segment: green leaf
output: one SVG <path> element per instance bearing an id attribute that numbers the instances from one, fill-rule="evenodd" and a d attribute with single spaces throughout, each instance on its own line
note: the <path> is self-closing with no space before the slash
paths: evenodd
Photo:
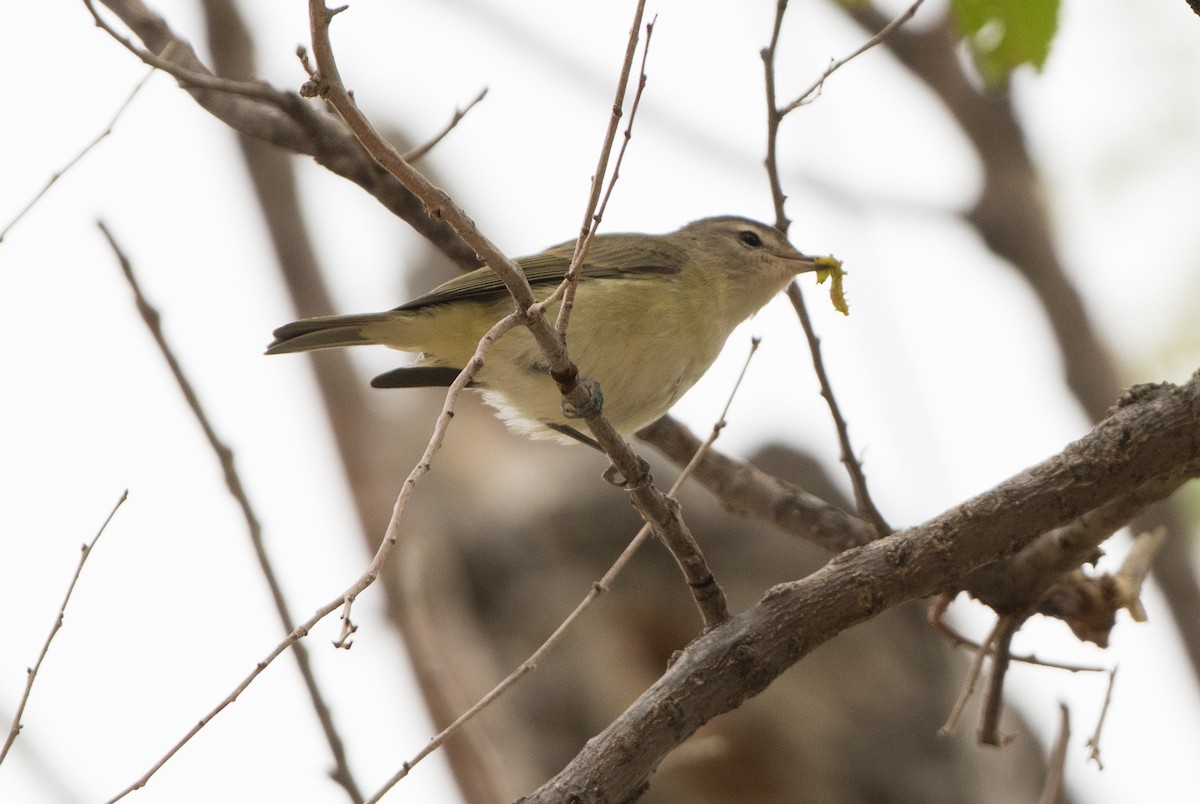
<path id="1" fill-rule="evenodd" d="M 1049 52 L 1051 42 L 1056 32 L 1059 6 L 1058 0 L 951 0 L 952 11 L 959 27 L 973 54 L 977 66 L 985 80 L 990 84 L 1002 83 L 1016 67 L 1025 64 L 1041 69 Z"/>

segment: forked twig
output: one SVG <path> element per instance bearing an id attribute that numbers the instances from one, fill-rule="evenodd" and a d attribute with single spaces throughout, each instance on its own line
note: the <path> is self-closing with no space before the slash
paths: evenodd
<path id="1" fill-rule="evenodd" d="M 286 109 L 292 101 L 287 95 L 276 90 L 266 83 L 253 81 L 239 81 L 215 76 L 210 73 L 188 68 L 163 56 L 169 56 L 177 43 L 172 41 L 161 55 L 157 55 L 135 44 L 119 32 L 99 13 L 92 0 L 83 0 L 97 25 L 127 50 L 149 66 L 173 76 L 182 86 L 231 94 L 266 102 L 281 109 Z"/>
<path id="2" fill-rule="evenodd" d="M 800 320 L 808 342 L 815 371 L 835 425 L 841 450 L 841 460 L 849 473 L 859 513 L 871 522 L 882 538 L 893 531 L 875 505 L 870 495 L 864 472 L 850 442 L 847 425 L 834 396 L 824 364 L 819 342 L 797 283 L 792 283 L 786 292 Z M 770 43 L 760 53 L 764 66 L 764 76 L 767 98 L 768 122 L 767 153 L 765 162 L 776 215 L 776 226 L 786 233 L 790 225 L 784 209 L 785 195 L 779 175 L 777 153 L 778 131 L 783 119 L 807 94 L 782 109 L 777 104 L 775 58 L 788 0 L 778 0 Z M 817 89 L 832 72 L 858 55 L 881 42 L 913 14 L 923 0 L 918 0 L 907 12 L 849 56 L 830 67 L 813 87 Z"/>
<path id="3" fill-rule="evenodd" d="M 844 58 L 832 61 L 819 78 L 807 89 L 794 100 L 779 110 L 780 116 L 785 116 L 800 106 L 807 104 L 813 100 L 812 96 L 819 93 L 827 79 L 835 72 L 849 62 L 884 41 L 897 29 L 913 17 L 924 0 L 917 0 L 905 11 L 894 19 L 857 49 Z"/>
<path id="4" fill-rule="evenodd" d="M 977 741 L 984 745 L 1000 746 L 1006 744 L 1012 739 L 1012 735 L 1003 734 L 999 728 L 999 724 L 1003 700 L 1003 688 L 1008 669 L 1011 665 L 1011 646 L 1014 636 L 1028 618 L 1027 614 L 1008 614 L 1001 616 L 998 622 L 998 635 L 993 643 L 991 670 L 983 700 L 979 727 L 977 731 Z"/>
<path id="5" fill-rule="evenodd" d="M 983 643 L 974 655 L 962 688 L 958 697 L 946 722 L 938 731 L 939 736 L 946 737 L 952 736 L 956 731 L 966 706 L 974 692 L 979 679 L 984 661 L 991 651 L 992 646 L 1000 634 L 1002 621 L 998 620 Z"/>
<path id="6" fill-rule="evenodd" d="M 932 627 L 957 647 L 965 648 L 973 653 L 982 649 L 981 645 L 958 631 L 945 620 L 943 615 L 952 599 L 947 596 L 942 596 L 931 604 L 927 614 L 927 620 Z M 1108 672 L 1109 668 L 1097 665 L 1083 665 L 1043 659 L 1032 653 L 1030 654 L 1013 654 L 1009 657 L 1011 661 L 1048 668 L 1068 671 L 1073 673 L 1084 672 L 1088 673 L 1099 672 Z"/>

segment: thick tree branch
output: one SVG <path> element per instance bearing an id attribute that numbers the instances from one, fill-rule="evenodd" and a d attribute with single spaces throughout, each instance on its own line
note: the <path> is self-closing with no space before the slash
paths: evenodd
<path id="1" fill-rule="evenodd" d="M 1099 556 L 1099 545 L 1151 504 L 1167 497 L 1191 477 L 1185 471 L 1156 478 L 1110 500 L 1066 525 L 1043 534 L 1019 553 L 976 570 L 965 579 L 964 586 L 970 593 L 1001 614 L 1021 611 L 1044 596 L 1047 590 L 1065 574 L 1087 562 L 1094 562 Z M 1042 613 L 1053 614 L 1043 608 Z"/>
<path id="2" fill-rule="evenodd" d="M 579 753 L 565 769 L 523 801 L 528 803 L 572 800 L 580 802 L 623 801 L 636 796 L 665 755 L 713 717 L 730 710 L 761 691 L 791 665 L 840 632 L 902 602 L 955 587 L 971 570 L 1021 549 L 1039 535 L 1163 477 L 1200 476 L 1200 375 L 1198 371 L 1185 385 L 1142 387 L 1088 434 L 1060 454 L 926 523 L 842 554 L 807 578 L 773 587 L 757 605 L 695 640 L 656 683 Z"/>
<path id="3" fill-rule="evenodd" d="M 957 65 L 956 49 L 958 40 L 946 19 L 940 24 L 919 30 L 910 27 L 896 32 L 885 44 L 914 75 L 931 88 L 940 98 L 973 145 L 984 166 L 985 188 L 968 217 L 990 249 L 1008 262 L 1026 278 L 1044 306 L 1062 354 L 1066 383 L 1093 421 L 1098 421 L 1120 386 L 1114 361 L 1093 326 L 1081 298 L 1065 273 L 1055 251 L 1052 233 L 1041 198 L 1041 187 L 1016 114 L 1007 94 L 981 94 Z M 1200 619 L 1193 615 L 1200 603 L 1200 587 L 1193 569 L 1195 561 L 1182 538 L 1182 517 L 1172 508 L 1159 506 L 1137 523 L 1145 531 L 1165 523 L 1170 536 L 1157 556 L 1154 567 L 1196 675 L 1200 678 Z M 887 22 L 886 16 L 864 3 L 847 10 L 863 26 L 872 30 Z"/>

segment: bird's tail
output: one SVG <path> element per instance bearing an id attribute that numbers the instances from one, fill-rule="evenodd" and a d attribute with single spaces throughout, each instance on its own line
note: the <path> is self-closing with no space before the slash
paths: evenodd
<path id="1" fill-rule="evenodd" d="M 388 314 L 384 313 L 316 317 L 293 322 L 276 329 L 273 333 L 275 340 L 265 349 L 268 355 L 300 352 L 326 348 L 372 343 L 377 343 L 377 340 L 365 334 L 367 328 L 384 322 Z"/>

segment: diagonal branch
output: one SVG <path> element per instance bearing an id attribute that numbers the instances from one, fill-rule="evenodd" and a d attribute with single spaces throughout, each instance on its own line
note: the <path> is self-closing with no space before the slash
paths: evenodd
<path id="1" fill-rule="evenodd" d="M 122 493 L 90 543 L 83 544 L 79 561 L 59 609 L 54 623 L 33 666 L 27 669 L 26 685 L 18 703 L 8 734 L 0 750 L 0 764 L 2 764 L 23 726 L 21 720 L 30 697 L 35 681 L 55 636 L 62 627 L 66 610 L 85 563 L 117 511 L 128 498 L 128 490 Z"/>
<path id="2" fill-rule="evenodd" d="M 767 522 L 787 533 L 812 542 L 832 553 L 863 545 L 880 538 L 878 532 L 866 521 L 854 516 L 789 482 L 759 469 L 750 463 L 733 458 L 715 450 L 708 450 L 695 470 L 693 478 L 716 497 L 730 511 Z M 700 444 L 700 439 L 678 421 L 668 415 L 640 430 L 636 435 L 661 451 L 678 466 L 686 465 Z"/>
<path id="3" fill-rule="evenodd" d="M 647 466 L 609 422 L 594 403 L 592 393 L 568 355 L 566 344 L 536 303 L 531 289 L 521 269 L 480 232 L 466 212 L 444 191 L 434 186 L 379 134 L 359 109 L 340 76 L 329 39 L 330 20 L 342 9 L 328 10 L 320 0 L 310 0 L 309 7 L 316 70 L 301 93 L 326 98 L 372 157 L 422 202 L 429 216 L 445 220 L 503 282 L 515 301 L 518 314 L 543 353 L 564 400 L 576 410 L 588 412 L 582 417 L 622 478 L 635 506 L 676 558 L 687 579 L 707 627 L 728 618 L 727 604 L 680 513 L 678 505 L 652 484 Z M 637 19 L 632 36 L 641 24 Z"/>
<path id="4" fill-rule="evenodd" d="M 427 215 L 420 201 L 368 154 L 340 121 L 304 102 L 297 93 L 278 90 L 261 83 L 232 81 L 213 76 L 188 43 L 172 29 L 163 18 L 139 0 L 100 0 L 144 44 L 144 50 L 123 39 L 112 27 L 103 23 L 93 4 L 94 0 L 83 0 L 98 21 L 115 39 L 148 64 L 168 69 L 198 104 L 239 133 L 279 146 L 290 152 L 312 156 L 320 165 L 360 186 L 462 268 L 475 269 L 482 265 L 476 255 L 445 221 Z"/>
<path id="5" fill-rule="evenodd" d="M 1060 454 L 1020 474 L 993 489 L 921 525 L 843 554 L 809 577 L 774 587 L 752 608 L 696 639 L 643 695 L 581 751 L 559 774 L 525 799 L 524 804 L 572 800 L 580 803 L 627 800 L 644 785 L 664 756 L 712 718 L 734 708 L 761 691 L 790 666 L 840 632 L 904 601 L 926 596 L 958 583 L 969 571 L 1028 544 L 1040 534 L 1128 492 L 1162 477 L 1200 476 L 1200 375 L 1199 371 L 1183 386 L 1160 385 L 1129 401 Z"/>

